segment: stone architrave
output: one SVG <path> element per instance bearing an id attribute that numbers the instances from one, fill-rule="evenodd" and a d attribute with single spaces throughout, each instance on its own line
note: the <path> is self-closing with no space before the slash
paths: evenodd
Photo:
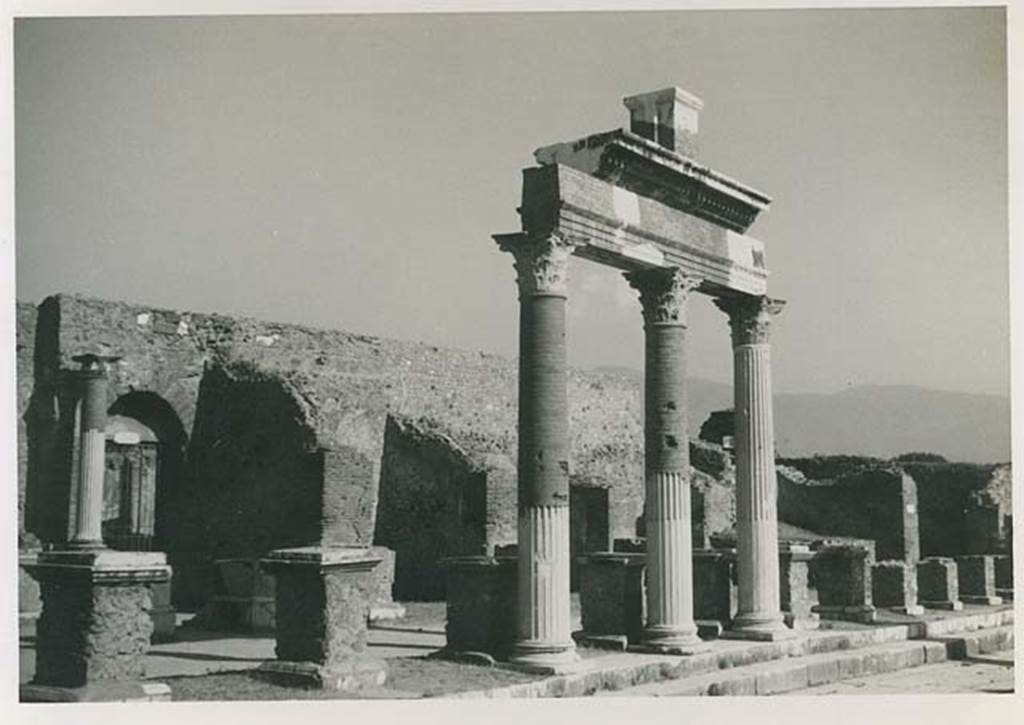
<path id="1" fill-rule="evenodd" d="M 557 671 L 578 663 L 570 625 L 569 442 L 565 321 L 568 263 L 577 243 L 556 234 L 536 235 L 523 233 L 494 236 L 501 249 L 514 255 L 520 304 L 519 344 L 518 483 L 518 635 L 509 661 L 531 669 Z"/>
<path id="2" fill-rule="evenodd" d="M 384 683 L 387 672 L 385 662 L 367 656 L 367 624 L 373 588 L 371 571 L 382 560 L 362 547 L 312 547 L 274 550 L 261 561 L 261 566 L 275 577 L 276 660 L 265 661 L 257 670 L 257 676 L 283 684 L 341 691 L 347 691 Z"/>
<path id="3" fill-rule="evenodd" d="M 734 353 L 735 436 L 737 522 L 737 568 L 739 584 L 739 609 L 731 631 L 722 635 L 728 637 L 772 640 L 793 635 L 785 625 L 780 605 L 777 517 L 777 485 L 775 472 L 769 337 L 770 318 L 782 310 L 784 302 L 766 297 L 732 296 L 719 298 L 714 303 L 729 316 Z"/>
<path id="4" fill-rule="evenodd" d="M 685 370 L 686 301 L 689 293 L 700 285 L 701 279 L 686 275 L 676 267 L 626 273 L 626 279 L 640 294 L 645 330 L 645 518 L 647 569 L 647 622 L 643 638 L 644 647 L 681 654 L 690 654 L 707 648 L 698 637 L 694 614 L 690 475 Z"/>

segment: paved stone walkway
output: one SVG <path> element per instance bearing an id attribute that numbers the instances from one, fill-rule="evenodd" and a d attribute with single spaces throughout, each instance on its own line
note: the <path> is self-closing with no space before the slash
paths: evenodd
<path id="1" fill-rule="evenodd" d="M 842 694 L 848 695 L 859 694 L 873 695 L 949 693 L 1012 693 L 1014 686 L 1013 649 L 987 655 L 978 655 L 963 661 L 952 661 L 873 676 L 851 679 L 811 688 L 793 691 L 783 694 L 804 696 L 815 695 Z"/>

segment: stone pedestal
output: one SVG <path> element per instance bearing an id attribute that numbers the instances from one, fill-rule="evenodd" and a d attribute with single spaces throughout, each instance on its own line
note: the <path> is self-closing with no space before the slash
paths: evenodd
<path id="1" fill-rule="evenodd" d="M 1002 598 L 996 594 L 994 557 L 990 555 L 969 555 L 956 557 L 960 598 L 965 603 L 989 605 L 997 605 L 1002 603 Z"/>
<path id="2" fill-rule="evenodd" d="M 810 562 L 813 556 L 808 545 L 792 543 L 780 544 L 779 555 L 780 577 L 780 601 L 786 625 L 795 630 L 813 630 L 819 628 L 819 615 L 813 610 L 818 604 L 817 589 L 810 582 Z"/>
<path id="3" fill-rule="evenodd" d="M 34 577 L 29 574 L 30 568 L 37 563 L 38 556 L 41 552 L 37 549 L 19 551 L 18 558 L 19 567 L 18 574 L 18 609 L 20 618 L 30 620 L 38 617 L 41 610 L 41 601 L 39 584 Z"/>
<path id="4" fill-rule="evenodd" d="M 522 233 L 494 236 L 501 249 L 514 254 L 520 303 L 519 344 L 518 453 L 517 466 L 518 494 L 518 635 L 509 660 L 533 671 L 558 672 L 573 668 L 578 660 L 571 634 L 570 589 L 569 433 L 565 325 L 567 263 L 576 244 L 556 234 L 536 235 Z"/>
<path id="5" fill-rule="evenodd" d="M 1002 555 L 994 556 L 995 578 L 996 594 L 1006 600 L 1013 600 L 1013 561 L 1012 556 Z"/>
<path id="6" fill-rule="evenodd" d="M 368 549 L 353 547 L 303 547 L 273 551 L 261 561 L 262 567 L 276 578 L 276 660 L 264 662 L 256 671 L 257 676 L 282 684 L 345 691 L 354 690 L 367 685 L 382 685 L 386 678 L 386 664 L 366 656 L 367 626 L 371 592 L 371 572 L 381 559 L 371 556 Z"/>
<path id="7" fill-rule="evenodd" d="M 214 563 L 213 595 L 203 615 L 203 625 L 211 629 L 245 633 L 256 632 L 272 632 L 275 627 L 275 584 L 273 576 L 262 569 L 258 560 L 246 558 L 217 559 Z"/>
<path id="8" fill-rule="evenodd" d="M 446 646 L 443 655 L 449 657 L 482 653 L 496 659 L 506 659 L 511 652 L 516 637 L 517 567 L 518 558 L 514 557 L 467 556 L 445 559 L 447 603 Z"/>
<path id="9" fill-rule="evenodd" d="M 591 641 L 595 644 L 625 649 L 627 645 L 639 642 L 642 638 L 645 620 L 644 603 L 644 580 L 645 554 L 608 553 L 594 553 L 578 559 L 580 575 L 580 596 L 582 631 L 577 638 Z"/>
<path id="10" fill-rule="evenodd" d="M 953 558 L 943 557 L 929 557 L 917 563 L 917 579 L 919 599 L 919 603 L 926 608 L 940 609 L 956 611 L 964 608 L 959 596 L 957 565 Z"/>
<path id="11" fill-rule="evenodd" d="M 61 551 L 41 553 L 36 564 L 27 566 L 28 572 L 41 584 L 42 611 L 37 624 L 36 671 L 32 682 L 21 687 L 21 701 L 91 701 L 170 700 L 170 689 L 160 683 L 142 682 L 145 675 L 145 656 L 149 649 L 153 625 L 149 612 L 151 605 L 151 586 L 169 581 L 171 573 L 163 553 L 124 552 L 95 549 L 86 551 Z"/>
<path id="12" fill-rule="evenodd" d="M 854 544 L 824 544 L 814 554 L 811 565 L 820 603 L 812 609 L 825 619 L 835 619 L 867 623 L 875 621 L 876 612 L 872 598 L 872 582 L 873 552 L 867 547 Z"/>
<path id="13" fill-rule="evenodd" d="M 687 654 L 707 649 L 699 639 L 693 613 L 693 597 L 691 499 L 685 368 L 685 303 L 689 292 L 699 286 L 700 279 L 686 276 L 676 267 L 627 273 L 626 278 L 639 291 L 643 310 L 645 338 L 645 505 L 647 622 L 643 639 L 646 646 L 652 649 Z"/>
<path id="14" fill-rule="evenodd" d="M 378 546 L 371 546 L 370 553 L 374 556 L 380 557 L 381 561 L 372 572 L 373 590 L 369 617 L 371 622 L 383 620 L 398 619 L 405 616 L 405 608 L 393 600 L 392 589 L 394 584 L 395 562 L 395 551 L 386 547 Z"/>
<path id="15" fill-rule="evenodd" d="M 730 626 L 738 608 L 738 593 L 735 575 L 735 563 L 736 555 L 734 550 L 697 549 L 693 554 L 694 610 L 697 623 L 703 634 L 712 633 L 717 637 Z"/>
<path id="16" fill-rule="evenodd" d="M 150 585 L 151 602 L 150 617 L 153 623 L 153 631 L 151 639 L 154 642 L 164 642 L 172 640 L 175 636 L 176 620 L 175 611 L 171 603 L 171 580 L 156 582 Z"/>
<path id="17" fill-rule="evenodd" d="M 918 593 L 916 564 L 891 560 L 875 564 L 872 571 L 872 587 L 874 605 L 910 615 L 919 615 L 924 613 L 924 607 L 918 603 Z"/>
<path id="18" fill-rule="evenodd" d="M 718 299 L 715 304 L 729 315 L 734 351 L 735 424 L 737 567 L 739 586 L 739 609 L 731 631 L 722 635 L 734 638 L 773 640 L 793 635 L 784 623 L 780 605 L 777 517 L 777 491 L 771 391 L 769 331 L 771 317 L 781 311 L 784 302 L 763 297 L 738 296 Z"/>

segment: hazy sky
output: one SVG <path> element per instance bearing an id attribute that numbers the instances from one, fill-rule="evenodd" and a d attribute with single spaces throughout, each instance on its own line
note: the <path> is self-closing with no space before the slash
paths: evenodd
<path id="1" fill-rule="evenodd" d="M 35 303 L 52 292 L 67 291 L 183 309 L 231 313 L 515 355 L 517 311 L 512 260 L 491 242 L 490 234 L 517 230 L 521 168 L 531 165 L 534 148 L 627 124 L 621 97 L 676 84 L 703 98 L 700 160 L 773 196 L 774 203 L 749 232 L 766 243 L 771 294 L 790 301 L 774 331 L 773 372 L 777 391 L 832 392 L 853 384 L 911 384 L 955 390 L 1009 394 L 1005 30 L 1003 9 L 943 9 L 551 14 L 20 20 L 15 29 L 17 297 Z M 570 357 L 575 365 L 642 365 L 640 303 L 617 272 L 574 259 L 570 287 Z M 690 374 L 723 382 L 731 379 L 730 345 L 725 316 L 700 297 L 690 313 Z"/>

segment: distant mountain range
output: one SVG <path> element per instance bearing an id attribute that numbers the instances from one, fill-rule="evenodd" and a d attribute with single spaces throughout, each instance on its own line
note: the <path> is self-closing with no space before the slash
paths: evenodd
<path id="1" fill-rule="evenodd" d="M 952 461 L 993 463 L 1010 461 L 1010 401 L 1000 396 L 943 391 L 913 386 L 859 385 L 834 394 L 776 394 L 774 404 L 776 447 L 781 455 L 789 457 L 816 454 L 856 454 L 888 458 L 906 452 L 935 452 Z M 732 386 L 695 378 L 689 381 L 691 434 L 695 436 L 711 411 L 733 407 Z M 642 382 L 641 371 L 619 367 L 606 369 Z"/>

